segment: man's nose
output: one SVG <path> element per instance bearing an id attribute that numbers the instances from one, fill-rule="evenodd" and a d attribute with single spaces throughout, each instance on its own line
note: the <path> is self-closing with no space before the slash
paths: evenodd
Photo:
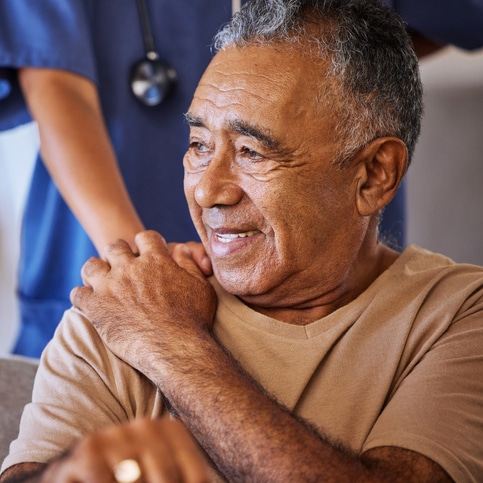
<path id="1" fill-rule="evenodd" d="M 199 179 L 194 192 L 195 200 L 200 207 L 209 208 L 219 205 L 235 205 L 243 198 L 243 190 L 240 184 L 240 179 L 235 166 L 228 156 L 222 156 L 220 155 L 213 158 L 208 166 Z"/>

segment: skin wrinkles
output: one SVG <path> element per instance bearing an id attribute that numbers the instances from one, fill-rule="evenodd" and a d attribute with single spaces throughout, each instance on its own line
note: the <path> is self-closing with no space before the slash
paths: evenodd
<path id="1" fill-rule="evenodd" d="M 228 121 L 228 132 L 234 134 L 238 134 L 243 137 L 248 137 L 257 143 L 256 147 L 258 156 L 263 157 L 266 162 L 270 156 L 276 161 L 272 167 L 274 169 L 281 168 L 280 163 L 291 163 L 295 165 L 292 158 L 294 153 L 289 149 L 283 146 L 281 141 L 273 136 L 270 130 L 262 126 L 255 125 L 239 119 Z M 194 116 L 190 112 L 185 115 L 187 123 L 192 129 L 192 135 L 194 139 L 196 132 L 195 128 L 203 128 L 209 131 L 207 127 L 203 124 L 203 120 Z M 200 168 L 210 161 L 208 158 L 205 162 L 200 164 Z M 194 163 L 188 167 L 192 170 L 196 169 Z M 200 134 L 200 139 L 205 139 L 206 134 Z M 210 140 L 205 142 L 210 146 Z M 259 144 L 264 148 L 261 151 Z M 243 143 L 243 139 L 239 142 Z"/>
<path id="2" fill-rule="evenodd" d="M 255 126 L 241 120 L 234 120 L 229 123 L 230 128 L 241 135 L 250 137 L 263 144 L 268 150 L 273 151 L 280 151 L 280 144 L 279 140 L 275 139 L 272 135 L 268 129 L 267 130 L 260 126 Z"/>
<path id="3" fill-rule="evenodd" d="M 259 47 L 218 53 L 206 73 L 189 111 L 197 125 L 191 125 L 190 146 L 185 158 L 187 202 L 219 281 L 253 308 L 280 321 L 306 325 L 354 299 L 398 256 L 377 243 L 376 225 L 379 210 L 390 201 L 407 166 L 407 150 L 403 140 L 389 136 L 375 139 L 363 147 L 364 141 L 354 141 L 357 152 L 342 169 L 334 165 L 334 157 L 352 136 L 341 139 L 334 135 L 336 124 L 347 121 L 315 84 L 324 78 L 324 67 L 303 55 L 289 58 L 274 47 Z M 281 363 L 279 374 L 259 371 L 250 355 L 233 346 L 233 356 L 215 336 L 217 294 L 207 278 L 212 272 L 203 270 L 188 246 L 176 243 L 170 248 L 157 232 L 141 232 L 136 237 L 137 254 L 122 239 L 108 246 L 105 259 L 93 258 L 82 269 L 84 286 L 72 290 L 71 303 L 88 319 L 108 349 L 160 390 L 168 407 L 186 426 L 226 481 L 426 482 L 449 481 L 443 470 L 424 455 L 395 447 L 365 449 L 359 438 L 339 437 L 315 418 L 320 433 L 302 418 L 313 418 L 296 402 L 297 417 L 292 412 L 293 400 L 277 382 L 291 364 L 291 359 L 279 360 L 274 346 L 265 356 Z M 100 454 L 108 475 L 101 481 L 112 481 L 112 469 L 117 462 L 131 455 L 139 459 L 147 453 L 151 462 L 158 462 L 163 454 L 172 463 L 169 453 L 153 448 L 155 441 L 175 441 L 153 424 L 166 418 L 148 420 L 154 432 L 139 431 L 140 439 L 133 439 L 132 426 L 118 438 L 119 425 L 113 426 L 116 445 L 106 445 L 102 432 L 90 440 L 88 456 Z M 69 464 L 78 470 L 69 480 L 91 480 L 75 476 L 90 468 L 73 454 L 60 467 L 51 464 L 43 481 L 67 481 Z M 284 151 L 267 149 L 267 140 L 253 135 L 256 130 L 278 142 Z M 186 461 L 185 444 L 175 444 L 184 460 L 183 467 L 193 466 Z M 332 404 L 351 394 L 344 391 L 333 395 Z M 73 368 L 82 378 L 91 366 Z M 365 406 L 372 401 L 370 393 L 360 401 Z M 79 402 L 87 408 L 93 401 L 87 398 Z M 239 80 L 244 89 L 230 89 Z M 151 481 L 151 475 L 143 470 L 144 479 Z M 127 449 L 117 443 L 128 442 Z M 302 53 L 306 45 L 298 44 Z"/>
<path id="4" fill-rule="evenodd" d="M 371 254 L 367 249 L 374 241 L 375 234 L 368 230 L 370 218 L 358 212 L 355 201 L 359 194 L 361 182 L 358 172 L 365 158 L 357 158 L 342 170 L 333 164 L 343 142 L 335 137 L 335 121 L 331 115 L 332 97 L 325 110 L 321 104 L 316 76 L 306 76 L 307 60 L 285 55 L 272 46 L 242 48 L 242 54 L 234 49 L 219 52 L 200 82 L 187 116 L 190 127 L 190 147 L 185 156 L 185 192 L 192 217 L 213 265 L 214 273 L 224 288 L 258 311 L 291 323 L 310 323 L 355 298 L 386 265 L 378 262 L 367 276 L 355 277 L 360 268 L 374 267 L 372 256 L 382 260 L 390 255 L 386 248 Z M 250 232 L 257 234 L 220 243 L 218 234 Z M 231 88 L 236 77 L 237 89 Z M 321 63 L 321 76 L 326 72 Z M 327 274 L 321 281 L 320 273 Z"/>
<path id="5" fill-rule="evenodd" d="M 251 124 L 242 120 L 236 119 L 228 122 L 229 130 L 244 136 L 250 137 L 264 145 L 268 149 L 272 151 L 276 151 L 280 150 L 280 142 L 272 136 L 269 129 L 265 129 L 264 127 Z M 188 112 L 185 116 L 188 125 L 192 128 L 196 128 L 196 127 L 208 129 L 204 124 L 202 119 L 195 116 Z"/>

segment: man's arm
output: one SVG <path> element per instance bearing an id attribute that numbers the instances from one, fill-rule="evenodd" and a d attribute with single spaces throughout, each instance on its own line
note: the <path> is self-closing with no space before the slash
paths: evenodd
<path id="1" fill-rule="evenodd" d="M 106 244 L 118 238 L 124 238 L 133 246 L 133 236 L 144 228 L 128 195 L 104 124 L 96 88 L 92 82 L 80 76 L 60 70 L 31 68 L 24 68 L 19 71 L 19 80 L 30 111 L 39 128 L 41 153 L 46 166 L 65 200 L 81 223 L 100 253 Z"/>
<path id="2" fill-rule="evenodd" d="M 371 450 L 361 457 L 351 454 L 295 417 L 263 391 L 237 364 L 214 338 L 211 328 L 216 303 L 213 289 L 200 273 L 182 246 L 172 251 L 173 262 L 161 237 L 153 232 L 144 232 L 136 237 L 140 254 L 136 257 L 122 241 L 107 249 L 107 262 L 94 258 L 84 266 L 83 277 L 87 287 L 73 289 L 72 302 L 86 313 L 109 348 L 120 357 L 151 379 L 162 391 L 178 415 L 229 481 L 369 481 L 440 482 L 451 481 L 440 467 L 422 455 L 398 448 L 380 448 Z"/>
<path id="3" fill-rule="evenodd" d="M 229 481 L 315 481 L 342 482 L 346 481 L 437 482 L 451 481 L 443 470 L 436 464 L 422 455 L 396 447 L 389 447 L 374 449 L 359 457 L 353 454 L 295 417 L 265 394 L 220 347 L 209 334 L 204 341 L 198 336 L 195 351 L 194 344 L 190 351 L 190 360 L 181 355 L 173 364 L 173 368 L 168 377 L 169 383 L 159 381 L 173 407 Z"/>

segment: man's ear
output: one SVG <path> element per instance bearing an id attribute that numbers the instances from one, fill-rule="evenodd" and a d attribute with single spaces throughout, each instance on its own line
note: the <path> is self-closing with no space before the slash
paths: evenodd
<path id="1" fill-rule="evenodd" d="M 405 143 L 396 137 L 383 137 L 373 141 L 357 155 L 356 166 L 357 166 L 356 177 L 357 186 L 356 199 L 357 208 L 361 216 L 370 216 L 379 211 L 392 200 L 405 174 L 407 168 L 408 152 Z"/>

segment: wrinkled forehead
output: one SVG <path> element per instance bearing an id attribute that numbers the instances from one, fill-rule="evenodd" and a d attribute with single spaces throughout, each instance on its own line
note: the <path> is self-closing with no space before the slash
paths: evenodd
<path id="1" fill-rule="evenodd" d="M 196 115 L 201 115 L 200 110 L 207 112 L 223 109 L 226 115 L 233 115 L 233 111 L 243 111 L 248 114 L 269 116 L 272 122 L 277 121 L 276 116 L 289 115 L 292 119 L 302 113 L 315 115 L 319 108 L 321 87 L 324 76 L 324 64 L 316 63 L 309 56 L 303 55 L 302 49 L 283 45 L 253 45 L 242 47 L 231 47 L 217 53 L 209 65 L 199 83 L 190 108 L 190 112 L 196 111 Z"/>
<path id="2" fill-rule="evenodd" d="M 289 89 L 291 85 L 301 81 L 305 63 L 301 59 L 294 51 L 278 46 L 248 46 L 240 48 L 231 47 L 217 53 L 207 68 L 199 83 L 199 88 L 213 85 L 218 87 L 221 91 L 240 90 L 252 91 L 260 89 L 268 93 L 275 89 L 274 94 L 280 94 L 280 91 Z"/>

